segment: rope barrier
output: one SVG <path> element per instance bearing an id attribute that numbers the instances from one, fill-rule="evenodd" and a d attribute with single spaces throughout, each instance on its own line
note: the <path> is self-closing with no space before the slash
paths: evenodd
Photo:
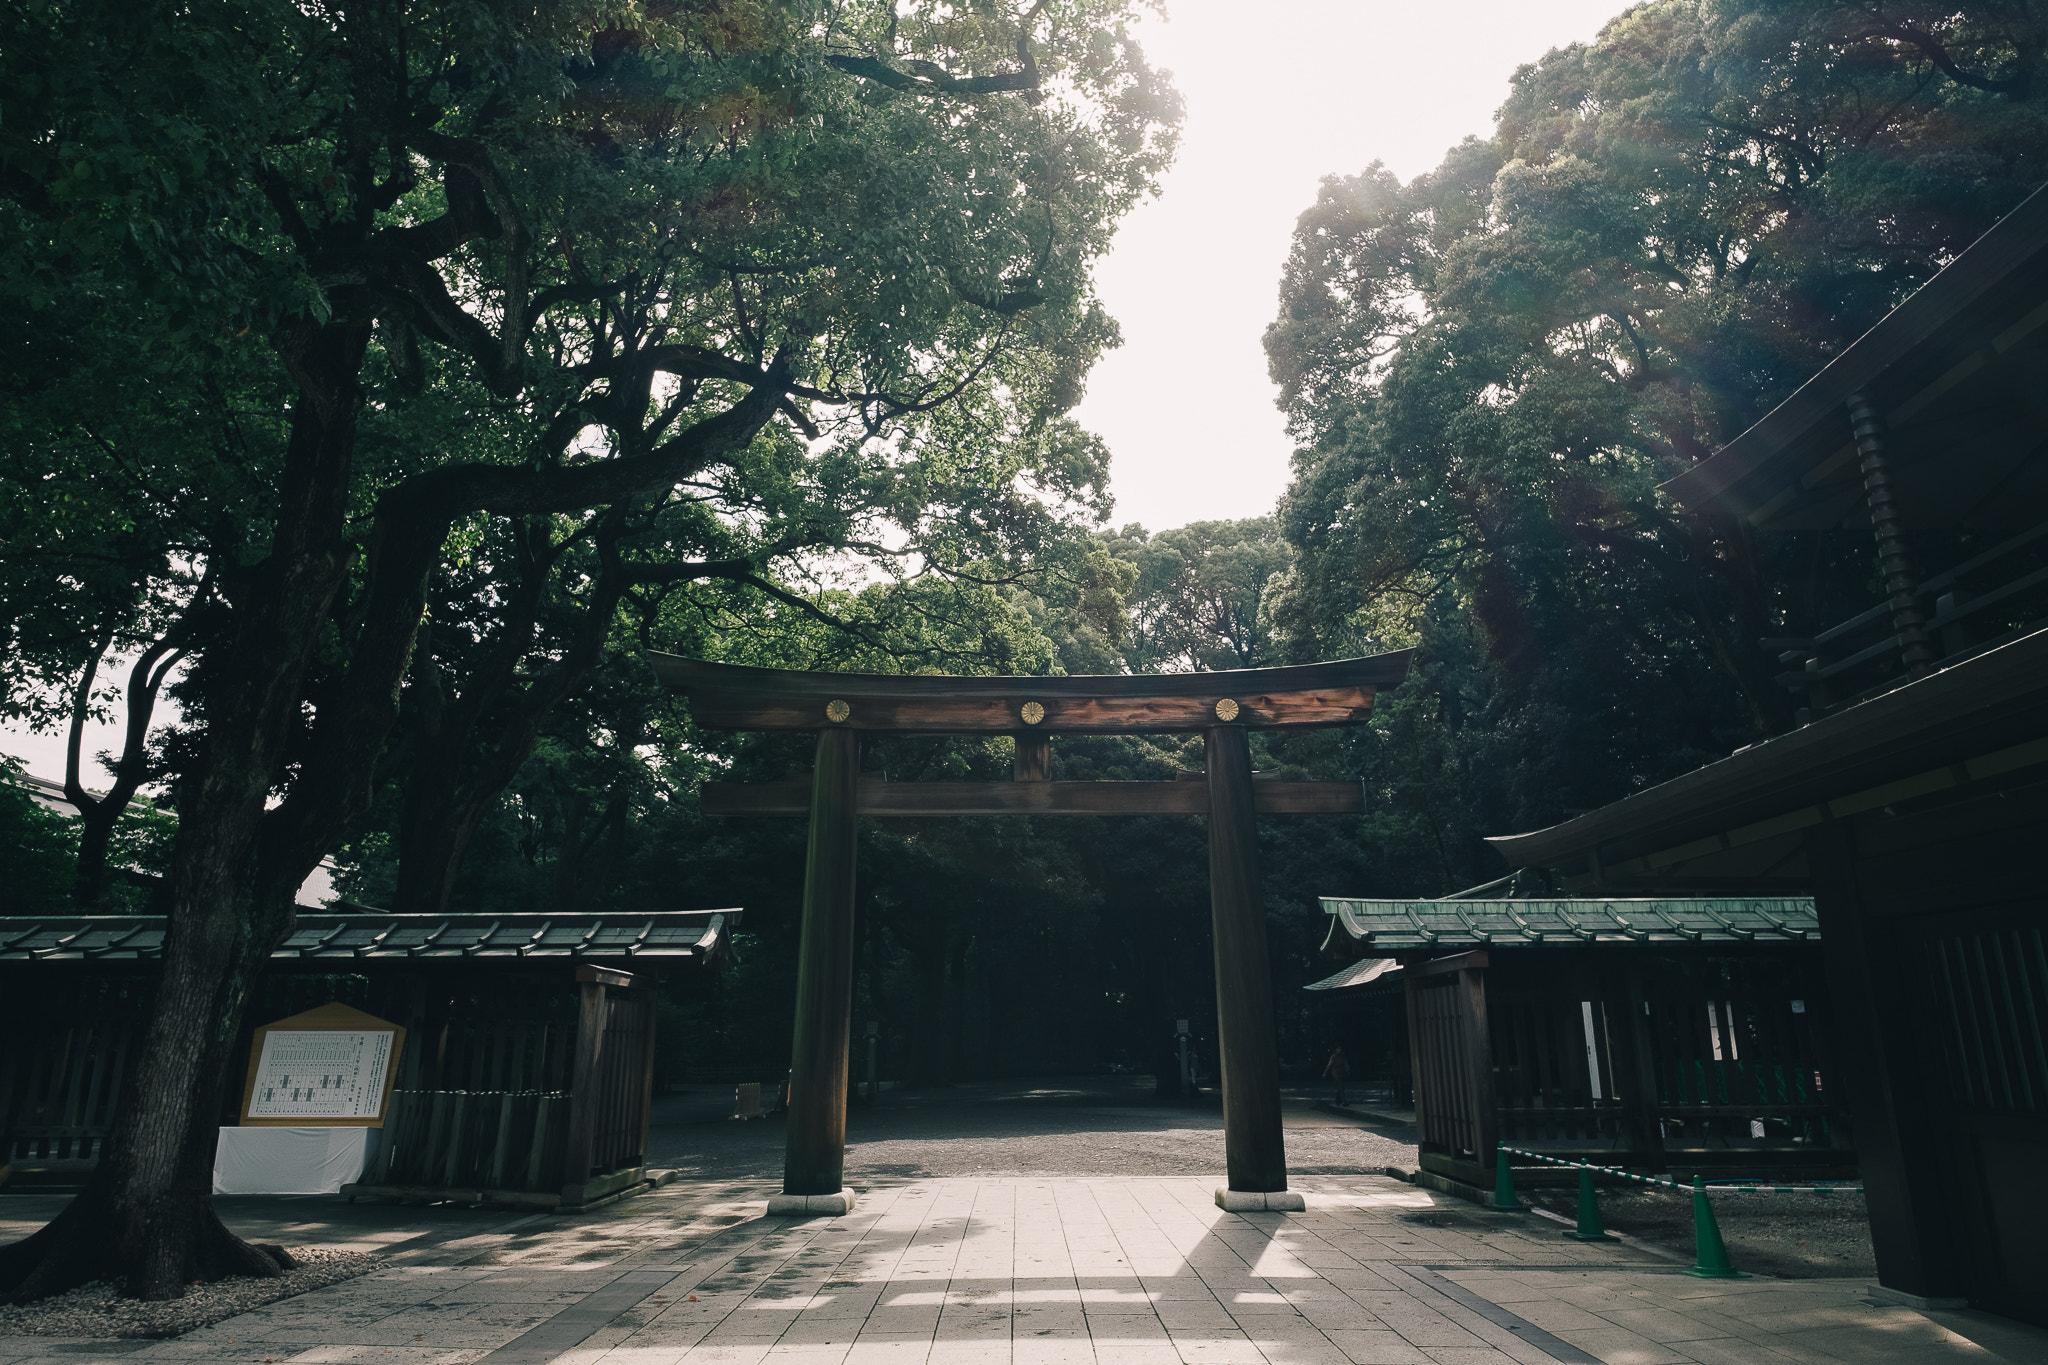
<path id="1" fill-rule="evenodd" d="M 1521 1157 L 1560 1166 L 1583 1169 L 1634 1183 L 1686 1193 L 1690 1192 L 1696 1187 L 1672 1180 L 1640 1175 L 1618 1168 L 1559 1158 L 1545 1154 L 1503 1145 L 1497 1148 L 1500 1154 Z M 1766 1193 L 1863 1194 L 1863 1186 L 1818 1182 L 1807 1184 L 1791 1184 L 1757 1181 L 1723 1181 L 1705 1184 L 1704 1188 L 1713 1193 Z"/>
<path id="2" fill-rule="evenodd" d="M 1694 1207 L 1696 1256 L 1694 1266 L 1687 1273 L 1696 1277 L 1716 1279 L 1748 1278 L 1747 1273 L 1733 1268 L 1708 1197 L 1709 1186 L 1696 1174 L 1689 1188 L 1673 1180 L 1638 1175 L 1618 1168 L 1601 1166 L 1497 1144 L 1495 1189 L 1491 1209 L 1514 1212 L 1522 1207 L 1514 1192 L 1509 1155 L 1579 1170 L 1578 1220 L 1575 1229 L 1563 1234 L 1581 1241 L 1609 1240 L 1599 1214 L 1594 1178 L 1595 1173 L 1655 1188 L 1691 1193 Z M 1764 1184 L 1760 1182 L 1739 1182 L 1714 1186 L 1714 1192 L 1756 1193 L 1761 1192 L 1863 1193 L 1862 1188 L 1821 1184 L 1802 1186 Z"/>

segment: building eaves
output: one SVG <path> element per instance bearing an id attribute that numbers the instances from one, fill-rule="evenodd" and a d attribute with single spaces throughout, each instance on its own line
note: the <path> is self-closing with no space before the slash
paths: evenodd
<path id="1" fill-rule="evenodd" d="M 1511 867 L 1560 867 L 1589 860 L 1611 864 L 1645 856 L 1705 853 L 1705 842 L 1729 849 L 1919 795 L 2048 763 L 2048 629 L 2043 629 L 1852 707 L 1556 826 L 1486 839 Z"/>
<path id="2" fill-rule="evenodd" d="M 1659 487 L 1692 511 L 1733 513 L 1761 525 L 1825 525 L 1860 511 L 1861 487 L 1846 410 L 1851 394 L 1865 394 L 1910 445 L 1918 424 L 1935 449 L 1954 452 L 1960 442 L 1983 435 L 2001 447 L 2038 441 L 2038 433 L 1991 415 L 1977 388 L 2024 389 L 2040 368 L 2040 340 L 2048 321 L 2048 188 L 2033 194 L 1757 423 L 1692 468 Z M 1954 459 L 1943 468 L 1952 483 Z M 1989 423 L 1985 431 L 1963 430 Z"/>
<path id="3" fill-rule="evenodd" d="M 1531 945 L 1739 943 L 1817 941 L 1820 929 L 1811 898 L 1728 898 L 1617 898 L 1482 900 L 1379 900 L 1323 898 L 1324 908 L 1351 939 L 1375 953 L 1477 947 Z"/>
<path id="4" fill-rule="evenodd" d="M 742 917 L 739 909 L 608 915 L 424 915 L 299 913 L 293 934 L 270 956 L 273 968 L 301 964 L 343 972 L 408 963 L 515 962 L 528 959 L 624 962 L 723 958 L 730 953 L 730 933 Z M 0 964 L 153 962 L 161 959 L 167 923 L 161 915 L 0 918 Z"/>

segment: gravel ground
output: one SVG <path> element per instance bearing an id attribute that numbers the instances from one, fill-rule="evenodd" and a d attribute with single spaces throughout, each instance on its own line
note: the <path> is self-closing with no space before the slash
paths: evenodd
<path id="1" fill-rule="evenodd" d="M 853 1107 L 848 1117 L 847 1179 L 1055 1175 L 1181 1176 L 1225 1171 L 1224 1139 L 1219 1101 L 1212 1095 L 1184 1103 L 1151 1101 L 1152 1079 L 1108 1078 L 1007 1083 L 981 1082 L 914 1092 L 886 1091 L 879 1105 Z M 783 1171 L 784 1122 L 775 1118 L 656 1126 L 650 1137 L 649 1165 L 678 1169 L 685 1178 L 773 1179 Z M 1305 1100 L 1293 1099 L 1283 1111 L 1289 1170 L 1303 1175 L 1377 1173 L 1388 1164 L 1414 1164 L 1417 1153 L 1407 1129 L 1371 1127 L 1317 1110 Z"/>
<path id="2" fill-rule="evenodd" d="M 1876 1275 L 1864 1200 L 1861 1195 L 1731 1194 L 1712 1196 L 1715 1218 L 1735 1268 L 1790 1279 Z M 1689 1253 L 1695 1245 L 1691 1195 L 1639 1187 L 1602 1187 L 1599 1200 L 1604 1227 Z M 1576 1188 L 1541 1187 L 1519 1191 L 1526 1202 L 1575 1220 L 1577 1207 Z"/>
<path id="3" fill-rule="evenodd" d="M 192 1286 L 182 1298 L 160 1302 L 145 1302 L 121 1298 L 113 1286 L 103 1283 L 81 1287 L 66 1294 L 24 1305 L 0 1305 L 0 1335 L 40 1335 L 98 1339 L 171 1337 L 203 1327 L 260 1306 L 368 1273 L 377 1267 L 377 1258 L 366 1254 L 314 1248 L 287 1248 L 299 1265 L 279 1278 L 237 1278 Z"/>

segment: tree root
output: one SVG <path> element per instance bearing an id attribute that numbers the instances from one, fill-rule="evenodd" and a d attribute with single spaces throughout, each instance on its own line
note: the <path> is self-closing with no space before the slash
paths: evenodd
<path id="1" fill-rule="evenodd" d="M 112 1282 L 128 1297 L 156 1301 L 182 1297 L 191 1284 L 241 1277 L 277 1278 L 297 1264 L 281 1246 L 246 1242 L 222 1224 L 207 1198 L 183 1209 L 134 1211 L 125 1217 L 99 1189 L 89 1187 L 44 1228 L 18 1242 L 0 1248 L 0 1303 L 22 1303 L 50 1297 L 93 1282 Z"/>

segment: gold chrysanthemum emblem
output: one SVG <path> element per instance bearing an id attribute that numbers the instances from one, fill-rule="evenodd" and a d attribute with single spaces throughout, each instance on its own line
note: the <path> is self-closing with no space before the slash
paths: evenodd
<path id="1" fill-rule="evenodd" d="M 839 723 L 846 721 L 850 715 L 850 706 L 845 700 L 835 699 L 829 702 L 826 708 L 826 715 L 829 721 Z"/>
<path id="2" fill-rule="evenodd" d="M 1038 725 L 1044 718 L 1046 713 L 1044 707 L 1036 701 L 1027 701 L 1020 709 L 1020 716 L 1027 725 Z"/>
<path id="3" fill-rule="evenodd" d="M 1214 712 L 1218 719 L 1227 722 L 1235 720 L 1240 712 L 1239 704 L 1233 699 L 1225 698 L 1216 702 Z"/>

